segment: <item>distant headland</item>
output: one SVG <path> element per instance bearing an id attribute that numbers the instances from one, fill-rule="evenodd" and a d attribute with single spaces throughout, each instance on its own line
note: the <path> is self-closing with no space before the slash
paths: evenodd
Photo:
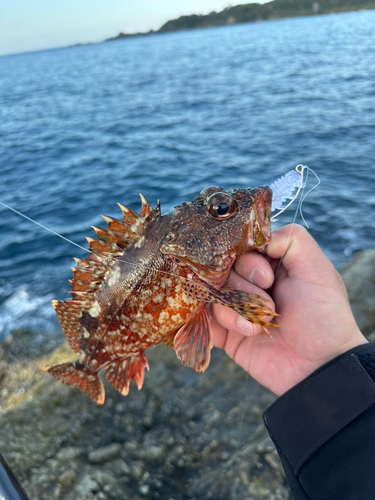
<path id="1" fill-rule="evenodd" d="M 344 12 L 375 9 L 375 0 L 274 0 L 264 4 L 254 3 L 243 4 L 226 8 L 219 12 L 212 12 L 206 15 L 198 15 L 196 14 L 183 16 L 166 22 L 159 30 L 133 34 L 119 33 L 116 37 L 110 38 L 104 41 L 110 41 L 139 36 L 144 36 L 161 33 L 196 29 L 209 27 L 229 25 L 252 22 L 306 16 L 327 14 Z"/>

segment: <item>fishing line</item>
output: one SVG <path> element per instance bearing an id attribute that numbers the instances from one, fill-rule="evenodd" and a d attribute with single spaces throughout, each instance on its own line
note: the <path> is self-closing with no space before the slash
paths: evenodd
<path id="1" fill-rule="evenodd" d="M 103 255 L 99 253 L 88 249 L 80 245 L 58 233 L 44 225 L 31 218 L 12 207 L 8 205 L 1 201 L 0 200 L 0 204 L 17 214 L 35 224 L 41 227 L 54 235 L 59 237 L 86 252 L 101 255 Z M 165 271 L 160 270 L 156 270 L 156 272 L 167 274 L 172 276 L 177 277 L 183 280 L 189 281 L 188 278 Z M 116 259 L 116 261 L 121 262 L 135 266 L 138 266 L 138 264 L 133 262 L 122 259 Z M 148 270 L 155 271 L 153 268 L 147 267 Z"/>
<path id="2" fill-rule="evenodd" d="M 299 165 L 294 169 L 300 176 L 300 181 L 296 193 L 291 197 L 289 190 L 293 187 L 293 182 L 289 188 L 288 185 L 287 179 L 288 174 L 284 176 L 273 184 L 276 188 L 275 191 L 280 191 L 280 185 L 282 193 L 284 191 L 285 195 L 284 199 L 288 197 L 292 199 L 284 206 L 277 213 L 271 217 L 271 221 L 275 222 L 276 218 L 281 214 L 299 197 L 298 203 L 295 211 L 284 250 L 274 273 L 275 277 L 281 266 L 284 257 L 288 249 L 298 212 L 299 212 L 303 221 L 307 228 L 309 227 L 302 213 L 302 205 L 308 194 L 317 187 L 318 187 L 321 181 L 315 172 L 307 166 Z M 242 407 L 240 410 L 240 417 L 237 443 L 237 451 L 239 451 L 241 434 L 243 426 L 245 407 L 245 402 L 242 400 Z M 313 174 L 317 180 L 317 184 L 313 186 L 306 194 L 305 190 L 308 182 L 309 172 Z M 252 358 L 253 348 L 250 348 L 250 353 L 247 374 L 247 381 L 250 376 L 251 362 Z M 253 344 L 255 337 L 253 337 L 251 344 Z M 247 384 L 245 384 L 244 394 L 246 390 Z"/>
<path id="3" fill-rule="evenodd" d="M 285 211 L 297 198 L 302 189 L 302 196 L 299 201 L 292 224 L 292 229 L 295 222 L 298 211 L 299 210 L 303 221 L 307 227 L 309 227 L 302 213 L 302 204 L 308 194 L 320 184 L 320 180 L 313 170 L 306 166 L 302 165 L 298 165 L 295 170 L 300 176 L 300 182 L 297 191 L 293 197 L 287 196 L 293 198 L 281 210 L 271 217 L 271 221 L 275 221 L 277 217 Z M 21 212 L 1 201 L 0 204 L 15 213 L 29 221 L 39 226 L 45 230 L 75 246 L 86 252 L 95 254 L 97 252 L 90 250 L 67 238 L 39 222 L 29 217 L 25 214 Z M 303 194 L 307 182 L 309 171 L 313 173 L 318 182 L 305 194 Z M 148 267 L 146 269 L 159 273 L 161 273 L 176 277 L 182 280 L 189 281 L 188 278 L 169 272 L 155 269 Z M 278 270 L 282 262 L 282 260 L 285 255 L 291 237 L 291 233 L 290 231 L 286 245 L 275 274 Z M 134 266 L 138 266 L 138 264 L 124 259 L 117 258 L 116 261 Z M 288 174 L 272 184 L 276 186 L 286 182 Z M 304 171 L 307 170 L 306 181 L 304 181 Z"/>
<path id="4" fill-rule="evenodd" d="M 30 221 L 46 230 L 55 235 L 65 240 L 70 243 L 87 252 L 91 252 L 89 250 L 72 241 L 58 233 L 38 222 L 34 220 L 10 206 L 0 201 L 0 204 L 17 214 Z"/>
<path id="5" fill-rule="evenodd" d="M 252 354 L 252 349 L 250 346 L 250 351 L 248 368 L 245 377 L 245 381 L 243 384 L 243 394 L 241 399 L 240 397 L 240 418 L 238 427 L 237 440 L 237 454 L 240 450 L 241 436 L 244 426 L 244 422 L 245 408 L 246 410 L 245 403 L 246 391 L 248 386 L 248 382 L 250 378 L 250 373 Z M 254 337 L 246 337 L 240 342 L 249 342 L 250 338 L 254 339 Z M 252 326 L 255 328 L 255 325 Z"/>
<path id="6" fill-rule="evenodd" d="M 320 185 L 321 181 L 319 177 L 317 175 L 313 170 L 306 166 L 304 168 L 308 170 L 306 180 L 306 185 L 307 183 L 308 173 L 310 172 L 314 175 L 317 180 L 317 184 L 312 187 L 307 193 L 301 197 L 301 200 L 299 204 L 299 209 L 301 217 L 307 228 L 309 228 L 309 226 L 306 221 L 302 213 L 302 205 L 304 201 L 308 194 L 309 194 L 316 188 Z"/>
<path id="7" fill-rule="evenodd" d="M 283 252 L 276 269 L 274 273 L 275 277 L 280 268 L 286 253 L 288 250 L 291 238 L 298 212 L 299 212 L 304 223 L 307 228 L 309 227 L 304 216 L 302 212 L 302 205 L 308 194 L 310 194 L 314 189 L 318 187 L 321 182 L 319 177 L 317 175 L 312 169 L 307 166 L 303 165 L 298 165 L 295 169 L 297 173 L 301 174 L 301 180 L 300 185 L 296 193 L 291 201 L 279 212 L 270 219 L 274 220 L 275 217 L 279 215 L 294 202 L 300 193 L 301 193 L 296 209 L 285 246 Z M 316 178 L 317 182 L 306 194 L 305 191 L 308 181 L 309 175 L 310 171 Z M 305 175 L 305 170 L 306 172 L 306 178 Z"/>
<path id="8" fill-rule="evenodd" d="M 282 255 L 279 261 L 276 269 L 274 273 L 276 279 L 277 273 L 282 265 L 283 259 L 289 247 L 289 244 L 291 240 L 291 237 L 294 227 L 298 212 L 301 208 L 301 200 L 304 193 L 305 187 L 308 179 L 309 169 L 307 170 L 306 181 L 304 184 L 302 184 L 304 173 L 305 168 L 309 168 L 304 166 L 300 165 L 296 167 L 296 171 L 298 172 L 297 168 L 301 167 L 300 171 L 301 175 L 301 185 L 296 194 L 297 197 L 299 193 L 302 189 L 302 195 L 298 202 L 294 215 L 293 219 L 291 223 L 289 233 L 284 248 Z M 296 198 L 295 196 L 292 201 L 293 202 Z M 276 215 L 278 215 L 282 212 L 278 212 L 280 213 Z M 287 205 L 290 206 L 290 203 Z"/>

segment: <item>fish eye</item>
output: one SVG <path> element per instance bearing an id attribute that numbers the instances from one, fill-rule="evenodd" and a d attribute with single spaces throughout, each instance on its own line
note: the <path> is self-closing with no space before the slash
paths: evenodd
<path id="1" fill-rule="evenodd" d="M 208 199 L 206 203 L 206 210 L 209 216 L 217 220 L 226 220 L 231 218 L 237 214 L 238 210 L 237 202 L 229 195 L 226 193 L 219 192 L 211 195 Z"/>
<path id="2" fill-rule="evenodd" d="M 216 208 L 217 213 L 221 216 L 226 214 L 229 210 L 230 209 L 230 205 L 226 202 L 225 201 L 218 203 L 218 204 Z"/>

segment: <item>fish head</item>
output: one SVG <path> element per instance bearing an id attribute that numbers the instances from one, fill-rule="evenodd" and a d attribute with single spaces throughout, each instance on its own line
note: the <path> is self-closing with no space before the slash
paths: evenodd
<path id="1" fill-rule="evenodd" d="M 267 186 L 261 186 L 254 189 L 236 189 L 228 191 L 220 187 L 210 187 L 205 189 L 191 202 L 185 203 L 175 208 L 173 213 L 169 232 L 166 237 L 161 248 L 161 252 L 189 265 L 195 270 L 200 269 L 207 272 L 208 268 L 218 269 L 231 259 L 238 255 L 255 251 L 264 252 L 266 244 L 271 240 L 271 229 L 270 224 L 271 218 L 272 190 Z"/>

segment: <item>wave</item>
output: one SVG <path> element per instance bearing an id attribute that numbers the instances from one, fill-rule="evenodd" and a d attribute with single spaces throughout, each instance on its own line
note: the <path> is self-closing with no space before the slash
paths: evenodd
<path id="1" fill-rule="evenodd" d="M 0 341 L 4 339 L 11 333 L 16 330 L 25 329 L 42 334 L 56 331 L 58 324 L 51 302 L 53 298 L 52 294 L 37 297 L 32 295 L 25 284 L 11 293 L 0 305 Z"/>

